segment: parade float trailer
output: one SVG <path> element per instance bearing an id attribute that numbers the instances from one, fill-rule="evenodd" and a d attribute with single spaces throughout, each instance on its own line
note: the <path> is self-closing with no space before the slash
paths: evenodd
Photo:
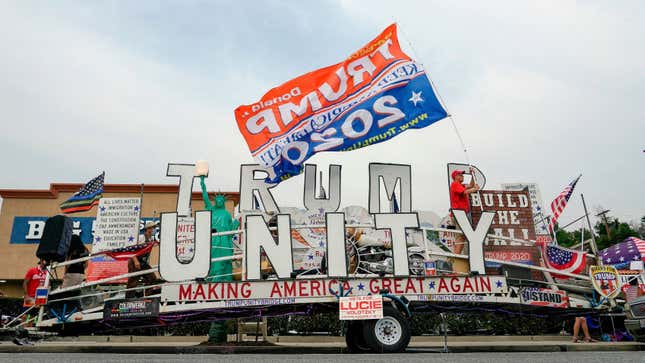
<path id="1" fill-rule="evenodd" d="M 497 211 L 482 208 L 480 221 L 472 225 L 464 211 L 452 210 L 459 230 L 419 225 L 419 213 L 412 211 L 411 184 L 411 167 L 406 165 L 371 163 L 369 169 L 368 209 L 356 214 L 356 207 L 340 209 L 340 169 L 337 165 L 330 166 L 327 198 L 318 198 L 314 164 L 305 169 L 304 207 L 318 216 L 305 225 L 293 222 L 303 220 L 278 208 L 269 187 L 256 174 L 262 167 L 255 165 L 241 166 L 240 212 L 241 229 L 212 233 L 211 211 L 194 212 L 193 238 L 189 245 L 193 256 L 181 256 L 186 245 L 177 240 L 179 220 L 192 214 L 189 195 L 194 178 L 200 176 L 194 165 L 169 165 L 169 175 L 180 176 L 177 211 L 161 213 L 160 223 L 159 265 L 147 270 L 123 274 L 64 288 L 51 289 L 44 298 L 37 327 L 42 330 L 62 331 L 75 334 L 122 328 L 159 326 L 217 320 L 337 311 L 341 320 L 347 320 L 346 342 L 352 350 L 392 352 L 404 350 L 410 339 L 409 319 L 415 311 L 439 313 L 447 311 L 517 312 L 568 316 L 609 307 L 609 300 L 599 301 L 591 297 L 594 291 L 589 276 L 524 263 L 485 257 L 486 242 L 505 240 L 540 250 L 533 241 L 489 233 Z M 533 273 L 524 279 L 502 274 L 487 274 L 486 263 L 524 269 L 546 276 L 552 274 L 571 279 L 535 278 Z M 454 237 L 463 233 L 467 254 L 448 253 L 437 241 L 425 238 L 433 232 Z M 158 284 L 128 288 L 110 283 L 156 271 L 164 281 Z M 228 256 L 212 258 L 212 237 L 237 236 Z M 209 276 L 211 263 L 235 262 L 231 276 Z M 467 261 L 466 271 L 443 270 L 446 259 Z M 84 258 L 51 264 L 51 271 L 104 253 L 99 252 Z M 393 212 L 391 203 L 381 203 L 384 195 L 386 200 L 398 196 L 398 210 Z M 142 297 L 125 299 L 127 290 L 141 291 Z M 464 167 L 459 164 L 448 164 L 448 172 Z M 319 244 L 302 249 L 302 240 Z M 473 169 L 481 181 L 486 180 L 477 167 Z M 315 235 L 315 239 L 305 239 L 302 235 Z"/>

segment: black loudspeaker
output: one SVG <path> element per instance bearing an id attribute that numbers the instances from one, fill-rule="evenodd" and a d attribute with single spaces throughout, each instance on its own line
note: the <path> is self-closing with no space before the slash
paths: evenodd
<path id="1" fill-rule="evenodd" d="M 56 215 L 46 220 L 45 225 L 39 245 L 36 254 L 37 257 L 49 261 L 53 261 L 60 262 L 65 261 L 69 250 L 73 229 L 73 224 L 71 218 L 63 215 Z"/>

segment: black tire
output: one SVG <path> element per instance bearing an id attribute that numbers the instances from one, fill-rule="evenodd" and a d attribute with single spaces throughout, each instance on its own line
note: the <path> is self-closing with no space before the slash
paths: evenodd
<path id="1" fill-rule="evenodd" d="M 370 347 L 367 345 L 363 335 L 363 321 L 348 321 L 348 325 L 345 337 L 346 342 L 349 353 L 367 353 L 371 351 Z"/>
<path id="2" fill-rule="evenodd" d="M 378 320 L 365 320 L 363 326 L 363 334 L 366 344 L 373 352 L 380 353 L 394 353 L 403 352 L 407 347 L 410 341 L 411 335 L 411 329 L 407 320 L 398 310 L 391 306 L 384 306 L 383 311 L 383 318 Z"/>

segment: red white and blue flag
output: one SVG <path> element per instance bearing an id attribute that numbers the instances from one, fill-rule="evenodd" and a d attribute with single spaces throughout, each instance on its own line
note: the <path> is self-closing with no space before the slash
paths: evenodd
<path id="1" fill-rule="evenodd" d="M 102 252 L 106 255 L 116 260 L 127 260 L 134 257 L 144 255 L 150 253 L 152 248 L 159 242 L 153 241 L 151 242 L 142 243 Z"/>
<path id="2" fill-rule="evenodd" d="M 544 261 L 549 268 L 573 274 L 579 274 L 584 271 L 586 264 L 586 251 L 577 251 L 560 247 L 552 244 L 542 244 L 542 253 Z M 555 277 L 566 279 L 570 277 L 563 275 L 559 275 Z"/>
<path id="3" fill-rule="evenodd" d="M 304 162 L 316 153 L 326 151 L 349 151 L 386 141 L 408 130 L 426 127 L 446 117 L 447 113 L 438 100 L 422 65 L 414 61 L 402 51 L 399 44 L 396 25 L 392 24 L 372 41 L 340 63 L 316 70 L 300 76 L 268 91 L 260 100 L 252 104 L 239 106 L 235 111 L 237 124 L 255 160 L 269 172 L 268 182 L 276 183 L 302 172 Z"/>
<path id="4" fill-rule="evenodd" d="M 645 261 L 645 241 L 636 237 L 629 237 L 623 241 L 600 251 L 599 254 L 602 258 L 603 264 L 615 266 L 617 268 L 629 268 L 630 263 L 633 261 Z"/>
<path id="5" fill-rule="evenodd" d="M 553 215 L 550 220 L 549 226 L 549 230 L 552 231 L 558 218 L 562 213 L 566 206 L 581 175 L 580 175 L 568 185 L 564 189 L 551 203 L 551 208 Z"/>

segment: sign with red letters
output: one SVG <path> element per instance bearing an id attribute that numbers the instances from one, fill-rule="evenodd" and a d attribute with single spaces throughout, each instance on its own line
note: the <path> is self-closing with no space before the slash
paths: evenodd
<path id="1" fill-rule="evenodd" d="M 185 283 L 162 286 L 162 301 L 189 302 L 241 299 L 274 299 L 297 298 L 313 298 L 378 295 L 382 291 L 386 290 L 395 295 L 441 294 L 485 294 L 506 293 L 508 289 L 506 278 L 502 276 L 479 275 L 481 276 L 464 276 L 389 278 L 367 278 L 342 280 L 330 278 L 324 279 L 306 279 L 261 281 L 194 283 Z"/>
<path id="2" fill-rule="evenodd" d="M 383 316 L 383 301 L 381 295 L 372 295 L 368 296 L 341 297 L 339 301 L 339 320 L 358 320 L 381 319 Z"/>

